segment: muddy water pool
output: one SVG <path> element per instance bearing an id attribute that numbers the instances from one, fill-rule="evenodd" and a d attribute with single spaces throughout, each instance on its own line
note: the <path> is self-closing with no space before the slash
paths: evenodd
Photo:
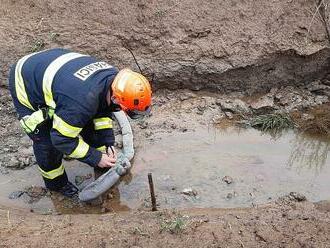
<path id="1" fill-rule="evenodd" d="M 147 176 L 147 172 L 152 172 L 159 208 L 182 208 L 211 207 L 218 208 L 249 207 L 256 204 L 262 204 L 294 191 L 303 194 L 311 201 L 330 200 L 330 164 L 329 153 L 330 141 L 320 137 L 316 138 L 295 134 L 292 130 L 276 138 L 253 129 L 235 129 L 219 130 L 211 127 L 182 133 L 169 134 L 138 149 L 130 175 L 125 176 L 121 182 L 116 185 L 105 198 L 102 205 L 79 204 L 57 196 L 46 196 L 35 202 L 29 203 L 24 195 L 16 199 L 8 199 L 11 192 L 23 189 L 28 186 L 35 185 L 43 185 L 36 167 L 31 167 L 24 170 L 11 171 L 7 174 L 0 174 L 0 205 L 18 208 L 29 208 L 37 212 L 88 213 L 96 213 L 101 212 L 105 209 L 112 211 L 146 208 L 150 206 Z M 69 177 L 74 182 L 77 176 L 85 177 L 93 173 L 92 167 L 72 161 L 65 163 Z M 89 178 L 78 187 L 83 187 L 94 178 Z M 194 190 L 192 194 L 188 195 L 181 193 L 190 189 Z M 222 180 L 226 175 L 228 180 Z"/>

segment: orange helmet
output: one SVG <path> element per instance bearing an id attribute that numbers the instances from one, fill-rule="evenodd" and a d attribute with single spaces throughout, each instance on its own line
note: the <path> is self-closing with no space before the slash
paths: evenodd
<path id="1" fill-rule="evenodd" d="M 112 84 L 112 95 L 111 99 L 115 104 L 119 104 L 124 111 L 133 119 L 135 119 L 142 115 L 145 115 L 150 112 L 151 108 L 151 97 L 152 93 L 150 85 L 147 79 L 141 74 L 126 68 L 119 71 L 114 80 Z"/>

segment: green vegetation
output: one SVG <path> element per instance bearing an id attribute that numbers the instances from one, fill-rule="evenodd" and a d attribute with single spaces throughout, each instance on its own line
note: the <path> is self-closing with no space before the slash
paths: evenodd
<path id="1" fill-rule="evenodd" d="M 147 232 L 143 231 L 140 227 L 134 227 L 132 231 L 132 234 L 146 237 L 150 237 L 150 236 Z"/>
<path id="2" fill-rule="evenodd" d="M 49 38 L 51 41 L 55 41 L 59 36 L 59 34 L 55 32 L 50 32 L 49 34 Z"/>
<path id="3" fill-rule="evenodd" d="M 183 217 L 179 215 L 180 216 L 175 217 L 175 219 L 171 220 L 166 220 L 161 223 L 161 231 L 167 231 L 173 234 L 177 234 L 181 232 L 182 232 L 186 225 L 185 221 Z"/>
<path id="4" fill-rule="evenodd" d="M 260 116 L 253 117 L 248 121 L 248 125 L 252 127 L 256 128 L 264 132 L 276 132 L 281 131 L 285 129 L 292 128 L 294 127 L 294 124 L 291 118 L 288 114 L 280 113 L 271 113 L 273 114 L 258 115 Z"/>
<path id="5" fill-rule="evenodd" d="M 45 43 L 44 40 L 40 39 L 37 39 L 33 41 L 31 46 L 29 50 L 29 51 L 33 53 L 33 52 L 37 52 L 41 50 L 45 47 Z"/>

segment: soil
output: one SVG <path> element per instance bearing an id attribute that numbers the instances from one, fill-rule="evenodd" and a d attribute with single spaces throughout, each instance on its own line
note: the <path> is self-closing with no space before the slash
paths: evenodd
<path id="1" fill-rule="evenodd" d="M 283 1 L 279 0 L 268 1 L 212 0 L 201 3 L 194 0 L 132 1 L 109 2 L 105 0 L 97 1 L 69 1 L 62 0 L 54 1 L 32 0 L 2 0 L 0 8 L 0 39 L 1 43 L 0 80 L 2 85 L 6 85 L 8 66 L 27 52 L 50 47 L 66 47 L 102 58 L 121 68 L 125 66 L 137 68 L 131 55 L 125 47 L 132 49 L 144 70 L 149 74 L 155 73 L 155 87 L 202 89 L 210 89 L 221 92 L 244 91 L 254 93 L 285 85 L 305 85 L 316 79 L 324 78 L 328 73 L 330 52 L 325 28 L 316 9 L 316 1 L 312 0 Z"/>
<path id="2" fill-rule="evenodd" d="M 152 145 L 169 133 L 176 133 L 216 124 L 226 127 L 246 116 L 266 113 L 281 112 L 296 113 L 298 125 L 308 119 L 308 130 L 327 130 L 329 121 L 323 109 L 328 109 L 330 77 L 328 73 L 330 52 L 325 28 L 316 10 L 316 1 L 309 0 L 283 1 L 278 0 L 268 1 L 211 0 L 200 3 L 194 0 L 170 1 L 82 1 L 2 0 L 0 8 L 0 113 L 0 173 L 4 174 L 35 165 L 30 141 L 20 129 L 8 90 L 7 77 L 9 66 L 26 53 L 52 47 L 64 47 L 99 57 L 121 68 L 128 66 L 137 69 L 131 54 L 125 47 L 133 51 L 146 74 L 150 77 L 155 74 L 153 89 L 157 91 L 154 97 L 154 114 L 148 119 L 133 123 L 136 150 L 145 146 L 145 141 Z M 316 204 L 307 201 L 297 193 L 270 203 L 242 209 L 207 209 L 163 210 L 158 212 L 136 211 L 96 215 L 42 215 L 0 205 L 0 247 L 241 247 L 330 247 L 330 208 L 327 200 Z M 32 188 L 31 196 L 42 197 L 46 193 L 42 188 Z M 15 198 L 29 193 L 16 191 Z M 320 125 L 312 124 L 314 119 L 322 121 Z"/>
<path id="3" fill-rule="evenodd" d="M 56 247 L 65 245 L 70 247 L 219 247 L 326 247 L 330 243 L 329 204 L 325 201 L 317 205 L 307 201 L 299 202 L 305 197 L 299 196 L 285 198 L 265 205 L 251 204 L 255 207 L 242 209 L 208 209 L 164 210 L 154 213 L 147 211 L 151 205 L 149 203 L 138 211 L 134 210 L 129 212 L 118 202 L 116 196 L 111 196 L 106 205 L 102 204 L 101 215 L 80 214 L 72 216 L 73 208 L 69 210 L 70 214 L 58 215 L 62 210 L 56 211 L 30 213 L 14 207 L 0 207 L 0 241 L 1 247 L 38 247 Z M 249 112 L 253 112 L 249 98 L 237 100 L 240 94 L 224 95 L 205 93 L 195 93 L 185 90 L 173 92 L 166 90 L 157 92 L 154 97 L 154 107 L 152 116 L 146 119 L 132 122 L 135 135 L 135 147 L 137 151 L 148 146 L 157 145 L 166 135 L 190 132 L 198 128 L 216 124 L 221 120 L 230 120 L 226 113 L 228 107 L 223 111 L 218 99 L 227 99 L 227 103 L 240 102 L 239 108 L 235 109 L 236 103 L 231 111 L 239 113 L 244 109 Z M 12 173 L 13 168 L 7 167 L 7 162 L 30 155 L 25 155 L 21 148 L 30 147 L 29 140 L 25 139 L 18 126 L 10 104 L 7 113 L 1 121 L 6 131 L 1 133 L 2 146 L 1 151 L 2 173 Z M 304 99 L 310 99 L 309 104 L 314 107 L 318 95 L 304 89 L 296 88 L 296 96 L 302 95 Z M 285 106 L 275 102 L 271 111 L 284 111 L 289 106 L 294 105 L 293 109 L 300 113 L 304 106 L 297 104 L 293 101 L 289 101 Z M 237 199 L 236 195 L 242 192 L 235 192 L 227 195 L 228 202 L 232 198 Z M 265 95 L 258 95 L 251 102 L 265 98 Z M 0 101 L 4 107 L 7 103 L 5 95 Z M 64 199 L 59 199 L 59 205 L 69 203 Z M 223 183 L 227 186 L 230 178 L 225 178 Z M 116 140 L 120 148 L 120 138 Z M 81 203 L 77 205 L 81 211 Z M 14 145 L 19 143 L 19 149 Z M 34 198 L 26 200 L 33 202 Z M 7 147 L 17 148 L 12 150 Z M 243 104 L 248 108 L 242 108 Z M 323 104 L 318 107 L 327 106 Z"/>
<path id="4" fill-rule="evenodd" d="M 327 247 L 330 243 L 330 230 L 329 226 L 330 218 L 329 205 L 324 204 L 320 207 L 305 201 L 299 202 L 302 198 L 286 197 L 273 204 L 247 209 L 232 209 L 228 210 L 214 209 L 195 209 L 180 211 L 171 210 L 155 212 L 129 212 L 118 214 L 88 215 L 50 215 L 44 216 L 7 209 L 0 209 L 0 243 L 1 247 L 113 247 L 243 247 Z"/>

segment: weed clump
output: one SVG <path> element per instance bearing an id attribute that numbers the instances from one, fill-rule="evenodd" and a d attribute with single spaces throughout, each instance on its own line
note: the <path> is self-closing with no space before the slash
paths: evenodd
<path id="1" fill-rule="evenodd" d="M 38 39 L 34 41 L 33 42 L 29 50 L 29 51 L 33 53 L 36 52 L 37 52 L 41 50 L 45 47 L 45 43 L 42 39 Z"/>
<path id="2" fill-rule="evenodd" d="M 251 118 L 248 122 L 249 125 L 264 132 L 277 132 L 281 131 L 285 129 L 293 128 L 294 127 L 294 123 L 290 116 L 288 114 L 282 113 L 273 113 L 271 114 L 267 114 L 261 115 L 254 117 Z"/>
<path id="3" fill-rule="evenodd" d="M 186 225 L 186 223 L 183 217 L 182 216 L 178 216 L 171 220 L 166 220 L 161 223 L 161 231 L 167 231 L 171 233 L 172 234 L 177 234 L 181 232 L 182 232 Z"/>

